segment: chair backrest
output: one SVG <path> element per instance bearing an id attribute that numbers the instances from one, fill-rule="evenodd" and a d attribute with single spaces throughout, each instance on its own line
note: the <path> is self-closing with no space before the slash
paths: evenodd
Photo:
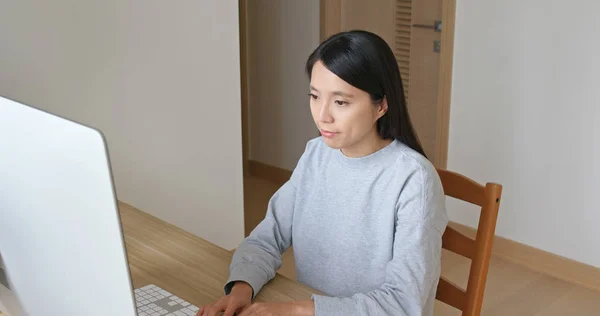
<path id="1" fill-rule="evenodd" d="M 474 204 L 481 207 L 481 212 L 475 240 L 464 235 L 451 227 L 447 228 L 443 235 L 443 248 L 471 259 L 471 263 L 467 287 L 463 289 L 447 280 L 442 276 L 439 281 L 436 298 L 441 301 L 462 311 L 463 316 L 469 316 L 480 315 L 491 254 L 502 189 L 500 184 L 488 183 L 484 186 L 463 175 L 450 171 L 437 168 L 438 173 L 441 179 L 445 195 Z"/>

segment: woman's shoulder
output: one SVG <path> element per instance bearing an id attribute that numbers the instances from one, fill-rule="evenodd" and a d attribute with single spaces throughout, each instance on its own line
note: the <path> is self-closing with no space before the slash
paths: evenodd
<path id="1" fill-rule="evenodd" d="M 437 228 L 440 232 L 444 231 L 447 220 L 447 216 L 445 208 L 445 198 L 442 183 L 436 168 L 431 161 L 416 151 L 401 143 L 398 147 L 398 158 L 395 163 L 397 172 L 397 176 L 402 183 L 400 187 L 402 191 L 399 198 L 399 203 L 404 203 L 418 197 L 420 208 L 412 210 L 404 210 L 401 215 L 406 218 L 411 218 L 428 219 L 433 226 Z"/>
<path id="2" fill-rule="evenodd" d="M 437 176 L 437 171 L 434 165 L 429 159 L 410 147 L 399 141 L 395 141 L 393 144 L 396 158 L 394 162 L 395 167 L 399 170 L 403 170 L 405 174 L 406 173 L 410 174 L 415 172 L 422 173 L 428 177 Z"/>
<path id="3" fill-rule="evenodd" d="M 307 141 L 305 147 L 304 151 L 299 159 L 299 163 L 303 161 L 307 161 L 317 162 L 323 159 L 323 155 L 329 154 L 330 149 L 327 145 L 323 140 L 322 137 L 316 137 Z"/>
<path id="4" fill-rule="evenodd" d="M 327 146 L 321 136 L 318 136 L 307 141 L 305 149 L 305 153 L 310 153 L 316 151 L 321 150 Z"/>
<path id="5" fill-rule="evenodd" d="M 307 174 L 312 173 L 311 170 L 322 163 L 323 157 L 327 150 L 325 147 L 327 146 L 324 142 L 321 137 L 317 137 L 307 141 L 304 150 L 299 159 L 292 173 L 292 177 L 293 182 L 298 182 L 299 178 Z"/>

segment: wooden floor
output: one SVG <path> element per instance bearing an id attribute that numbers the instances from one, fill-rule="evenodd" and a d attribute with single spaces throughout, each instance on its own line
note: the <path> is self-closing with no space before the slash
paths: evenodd
<path id="1" fill-rule="evenodd" d="M 490 265 L 482 315 L 493 316 L 548 315 L 552 316 L 565 315 L 600 315 L 600 293 L 592 291 L 582 287 L 550 277 L 497 257 L 493 256 Z M 244 182 L 246 225 L 247 232 L 257 225 L 264 216 L 269 198 L 278 189 L 277 185 L 263 179 L 252 177 L 247 177 Z M 457 284 L 465 287 L 470 264 L 470 260 L 444 250 L 442 258 L 442 275 Z M 293 250 L 291 249 L 283 255 L 283 266 L 278 272 L 290 278 L 296 279 L 293 257 Z M 435 316 L 460 316 L 459 311 L 436 300 Z"/>

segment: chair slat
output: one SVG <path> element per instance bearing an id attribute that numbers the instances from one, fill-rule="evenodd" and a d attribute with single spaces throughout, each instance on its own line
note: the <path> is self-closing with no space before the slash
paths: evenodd
<path id="1" fill-rule="evenodd" d="M 472 239 L 462 234 L 453 228 L 448 226 L 445 231 L 442 238 L 442 247 L 448 250 L 470 259 L 473 259 L 474 255 L 475 247 L 475 241 Z"/>
<path id="2" fill-rule="evenodd" d="M 464 310 L 466 293 L 456 285 L 445 279 L 446 278 L 440 277 L 437 289 L 436 298 L 437 299 L 447 304 L 460 310 Z"/>
<path id="3" fill-rule="evenodd" d="M 442 183 L 445 195 L 453 197 L 479 206 L 482 206 L 485 200 L 484 197 L 484 186 L 465 176 L 454 172 L 442 169 L 437 169 L 439 175 Z"/>

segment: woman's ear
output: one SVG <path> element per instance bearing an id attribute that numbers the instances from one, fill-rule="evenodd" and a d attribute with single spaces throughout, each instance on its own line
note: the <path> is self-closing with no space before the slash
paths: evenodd
<path id="1" fill-rule="evenodd" d="M 377 119 L 381 118 L 382 116 L 386 114 L 388 110 L 388 106 L 387 99 L 384 97 L 379 103 L 377 106 Z"/>

